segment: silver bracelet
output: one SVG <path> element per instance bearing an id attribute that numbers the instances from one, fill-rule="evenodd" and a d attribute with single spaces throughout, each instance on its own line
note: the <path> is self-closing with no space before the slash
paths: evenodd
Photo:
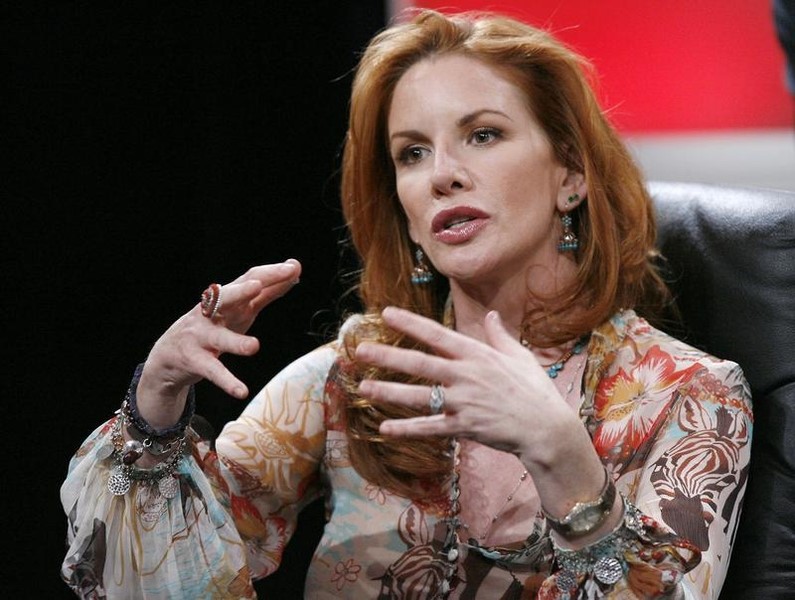
<path id="1" fill-rule="evenodd" d="M 165 498 L 170 499 L 176 496 L 179 488 L 179 479 L 174 473 L 183 456 L 186 446 L 186 436 L 180 437 L 177 446 L 167 460 L 149 469 L 140 469 L 133 466 L 131 461 L 125 460 L 131 450 L 124 448 L 129 442 L 125 443 L 122 434 L 123 414 L 118 414 L 114 423 L 111 436 L 114 449 L 112 454 L 115 464 L 107 483 L 107 490 L 116 496 L 124 496 L 130 489 L 133 481 L 139 481 L 150 486 L 156 485 L 160 494 Z"/>
<path id="2" fill-rule="evenodd" d="M 557 587 L 561 592 L 569 593 L 578 586 L 580 578 L 584 575 L 592 575 L 601 583 L 611 585 L 619 581 L 627 571 L 624 553 L 629 544 L 637 540 L 643 533 L 640 512 L 629 500 L 622 496 L 624 515 L 615 529 L 597 541 L 578 550 L 574 550 L 560 547 L 551 535 L 553 548 L 556 560 L 561 569 L 557 576 Z"/>
<path id="3" fill-rule="evenodd" d="M 142 455 L 144 451 L 155 457 L 161 457 L 171 452 L 185 438 L 187 427 L 180 435 L 170 438 L 166 442 L 163 438 L 159 438 L 152 436 L 148 436 L 138 429 L 131 418 L 129 405 L 126 399 L 122 404 L 120 416 L 123 420 L 122 427 L 132 439 L 124 444 L 124 448 L 123 461 L 127 464 L 132 464 L 138 460 Z"/>

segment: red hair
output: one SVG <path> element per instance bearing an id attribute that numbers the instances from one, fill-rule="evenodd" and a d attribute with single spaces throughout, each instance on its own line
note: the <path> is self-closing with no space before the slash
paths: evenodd
<path id="1" fill-rule="evenodd" d="M 638 168 L 600 108 L 586 76 L 588 65 L 582 58 L 543 31 L 508 18 L 466 15 L 448 16 L 432 11 L 422 11 L 410 22 L 389 28 L 376 36 L 363 54 L 353 83 L 347 139 L 343 157 L 342 205 L 352 242 L 363 262 L 358 291 L 367 313 L 365 323 L 347 337 L 348 355 L 362 337 L 410 347 L 414 343 L 383 327 L 378 316 L 385 306 L 396 305 L 440 321 L 448 290 L 447 281 L 438 274 L 432 287 L 411 284 L 412 250 L 406 220 L 397 196 L 394 170 L 387 143 L 387 117 L 396 83 L 411 66 L 426 58 L 443 54 L 461 54 L 497 68 L 525 93 L 529 109 L 544 130 L 559 163 L 585 176 L 588 198 L 572 212 L 579 241 L 577 278 L 551 297 L 528 297 L 528 310 L 523 325 L 525 337 L 536 346 L 552 346 L 586 334 L 610 318 L 619 308 L 634 308 L 646 315 L 668 302 L 667 290 L 654 265 L 656 229 L 651 201 Z M 377 405 L 355 396 L 355 384 L 362 376 L 406 380 L 401 375 L 356 365 L 350 376 L 348 422 L 353 464 L 366 478 L 408 495 L 418 480 L 438 478 L 447 467 L 439 458 L 446 447 L 446 440 L 398 441 L 379 438 L 378 424 L 386 417 L 407 416 L 412 411 Z"/>

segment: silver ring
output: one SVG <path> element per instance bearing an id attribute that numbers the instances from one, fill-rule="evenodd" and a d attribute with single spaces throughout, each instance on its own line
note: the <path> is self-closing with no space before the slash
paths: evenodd
<path id="1" fill-rule="evenodd" d="M 431 414 L 435 415 L 443 412 L 444 405 L 445 401 L 443 388 L 439 385 L 433 385 L 431 388 L 429 403 Z"/>

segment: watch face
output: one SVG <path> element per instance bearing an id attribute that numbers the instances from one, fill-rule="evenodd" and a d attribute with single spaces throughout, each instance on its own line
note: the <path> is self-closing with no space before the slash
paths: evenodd
<path id="1" fill-rule="evenodd" d="M 601 507 L 586 507 L 579 513 L 573 516 L 571 523 L 572 529 L 576 531 L 588 531 L 596 527 L 603 520 L 605 512 Z"/>
<path id="2" fill-rule="evenodd" d="M 616 489 L 609 477 L 605 484 L 605 488 L 597 499 L 591 502 L 581 503 L 576 503 L 569 513 L 560 520 L 555 519 L 544 513 L 552 528 L 564 535 L 574 535 L 579 536 L 587 534 L 597 528 L 605 519 L 612 509 L 616 494 Z"/>

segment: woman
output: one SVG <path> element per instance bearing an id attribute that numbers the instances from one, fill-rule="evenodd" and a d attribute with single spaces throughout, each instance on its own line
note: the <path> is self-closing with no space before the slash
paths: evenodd
<path id="1" fill-rule="evenodd" d="M 191 438 L 192 384 L 204 377 L 239 399 L 249 391 L 217 358 L 224 352 L 251 356 L 259 342 L 244 334 L 262 307 L 288 290 L 302 267 L 295 261 L 255 268 L 226 286 L 211 285 L 196 306 L 162 335 L 135 376 L 120 413 L 91 436 L 75 457 L 61 495 L 70 521 L 70 547 L 62 574 L 80 594 L 134 597 L 252 597 L 251 580 L 275 571 L 301 508 L 323 493 L 330 517 L 306 580 L 306 597 L 520 598 L 717 597 L 725 574 L 743 493 L 750 448 L 750 397 L 740 369 L 666 336 L 626 307 L 648 312 L 666 300 L 665 289 L 652 264 L 655 232 L 651 204 L 636 167 L 597 106 L 576 56 L 540 31 L 507 19 L 448 17 L 428 11 L 375 37 L 360 62 L 353 88 L 342 184 L 343 209 L 363 265 L 359 290 L 366 312 L 345 322 L 337 340 L 296 361 L 274 378 L 210 447 Z"/>

